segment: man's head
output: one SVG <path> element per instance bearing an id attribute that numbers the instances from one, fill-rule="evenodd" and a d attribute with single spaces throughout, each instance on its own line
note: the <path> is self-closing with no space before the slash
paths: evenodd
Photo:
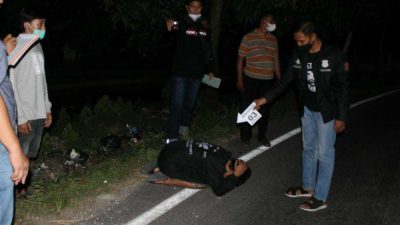
<path id="1" fill-rule="evenodd" d="M 250 177 L 252 172 L 251 171 L 250 166 L 249 168 L 246 164 L 246 168 L 243 174 L 240 176 L 238 178 L 236 185 L 238 187 L 246 182 Z M 230 161 L 232 162 L 229 165 L 230 168 L 233 172 L 235 169 L 235 165 L 237 165 L 237 160 L 239 160 L 240 159 L 232 158 Z"/>
<path id="2" fill-rule="evenodd" d="M 320 41 L 314 23 L 309 21 L 308 21 L 301 23 L 294 33 L 294 39 L 298 47 L 303 49 L 304 47 L 304 50 L 308 50 L 313 47 L 316 43 Z"/>
<path id="3" fill-rule="evenodd" d="M 20 12 L 20 16 L 22 28 L 24 33 L 32 33 L 37 35 L 42 39 L 44 38 L 46 30 L 45 24 L 46 20 L 41 10 L 34 8 L 25 8 Z"/>
<path id="4" fill-rule="evenodd" d="M 201 16 L 201 13 L 203 8 L 202 1 L 200 0 L 189 0 L 187 6 L 186 4 L 186 8 L 190 17 L 195 21 Z"/>
<path id="5" fill-rule="evenodd" d="M 275 19 L 273 15 L 269 13 L 267 13 L 260 17 L 259 25 L 259 29 L 263 31 L 273 32 L 276 28 L 276 26 Z"/>

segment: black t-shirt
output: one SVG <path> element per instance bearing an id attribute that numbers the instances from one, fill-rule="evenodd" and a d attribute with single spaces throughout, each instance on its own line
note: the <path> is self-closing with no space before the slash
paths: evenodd
<path id="1" fill-rule="evenodd" d="M 317 96 L 317 92 L 320 90 L 317 90 L 316 85 L 316 76 L 318 76 L 317 65 L 319 56 L 319 52 L 317 53 L 308 54 L 306 66 L 306 73 L 305 78 L 306 84 L 304 100 L 304 105 L 309 109 L 316 112 L 320 112 L 321 111 L 320 106 L 318 103 Z"/>
<path id="2" fill-rule="evenodd" d="M 197 140 L 184 140 L 180 141 L 176 141 L 165 145 L 158 158 L 158 166 L 162 172 L 171 178 L 174 178 L 186 181 L 195 182 L 203 184 L 208 184 L 216 195 L 222 195 L 235 188 L 238 178 L 232 174 L 225 178 L 224 174 L 226 171 L 225 165 L 231 158 L 231 153 L 225 150 L 220 146 Z"/>
<path id="3" fill-rule="evenodd" d="M 177 43 L 174 62 L 173 67 L 173 76 L 188 77 L 201 78 L 206 71 L 207 61 L 208 57 L 209 41 L 209 32 L 205 27 L 202 19 L 201 18 L 195 22 L 190 17 L 186 17 L 180 21 L 179 21 L 177 33 Z"/>

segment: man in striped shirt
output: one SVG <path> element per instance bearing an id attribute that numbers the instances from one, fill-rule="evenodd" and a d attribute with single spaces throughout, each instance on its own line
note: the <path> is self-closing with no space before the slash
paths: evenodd
<path id="1" fill-rule="evenodd" d="M 267 14 L 260 18 L 259 27 L 244 36 L 239 47 L 237 65 L 237 88 L 242 94 L 242 111 L 254 100 L 262 96 L 269 89 L 271 89 L 275 82 L 275 78 L 280 79 L 280 70 L 277 38 L 270 33 L 275 30 L 276 26 L 273 15 Z M 258 128 L 258 140 L 265 146 L 270 147 L 271 145 L 266 135 L 267 130 L 270 106 L 266 107 L 261 107 L 259 110 L 262 115 L 261 119 L 257 122 Z M 249 145 L 252 133 L 250 124 L 245 123 L 241 125 L 241 140 L 245 145 Z"/>

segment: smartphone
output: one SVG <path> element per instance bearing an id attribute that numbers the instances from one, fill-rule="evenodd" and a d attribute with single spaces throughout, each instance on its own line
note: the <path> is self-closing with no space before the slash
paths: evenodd
<path id="1" fill-rule="evenodd" d="M 179 26 L 177 25 L 179 24 L 178 21 L 174 20 L 173 22 L 172 29 L 174 30 L 178 30 Z"/>

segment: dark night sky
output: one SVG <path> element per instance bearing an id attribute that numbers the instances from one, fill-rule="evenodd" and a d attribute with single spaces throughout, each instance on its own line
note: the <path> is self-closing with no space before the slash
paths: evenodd
<path id="1" fill-rule="evenodd" d="M 94 0 L 82 1 L 72 0 L 70 5 L 63 1 L 59 7 L 48 10 L 47 34 L 45 39 L 42 43 L 45 51 L 47 74 L 50 85 L 54 87 L 65 82 L 79 82 L 120 77 L 147 77 L 153 74 L 157 77 L 161 76 L 168 77 L 169 69 L 173 52 L 172 44 L 159 50 L 157 55 L 144 56 L 136 53 L 136 45 L 128 47 L 128 42 L 131 32 L 120 27 L 115 29 L 109 16 L 101 7 L 94 7 L 100 1 Z M 357 24 L 348 56 L 350 61 L 354 64 L 353 68 L 361 68 L 365 65 L 376 64 L 379 58 L 381 42 L 383 44 L 384 60 L 389 62 L 393 65 L 397 65 L 400 60 L 397 51 L 400 47 L 396 32 L 400 20 L 397 8 L 386 9 L 381 4 L 387 1 L 377 4 L 376 11 L 372 10 L 354 9 L 354 12 L 360 12 L 360 18 Z M 238 44 L 245 31 L 253 28 L 249 27 L 238 27 L 238 31 L 226 24 L 223 27 L 231 29 L 223 31 L 221 47 L 220 51 L 224 53 L 221 59 L 224 79 L 233 82 L 234 78 L 235 61 Z M 18 34 L 18 27 L 15 21 L 18 2 L 4 3 L 0 13 L 0 37 L 4 37 L 6 33 Z M 288 56 L 294 45 L 291 32 L 279 32 L 279 26 L 277 34 L 280 43 L 281 59 L 283 63 L 288 60 Z M 331 27 L 325 27 L 331 42 L 343 46 L 347 33 L 339 34 L 332 33 Z M 96 89 L 106 92 L 111 90 L 104 86 Z M 173 42 L 173 39 L 164 39 L 166 43 Z M 155 91 L 149 87 L 148 92 Z M 122 95 L 129 95 L 129 93 L 122 93 Z M 131 92 L 135 92 L 134 88 Z"/>

